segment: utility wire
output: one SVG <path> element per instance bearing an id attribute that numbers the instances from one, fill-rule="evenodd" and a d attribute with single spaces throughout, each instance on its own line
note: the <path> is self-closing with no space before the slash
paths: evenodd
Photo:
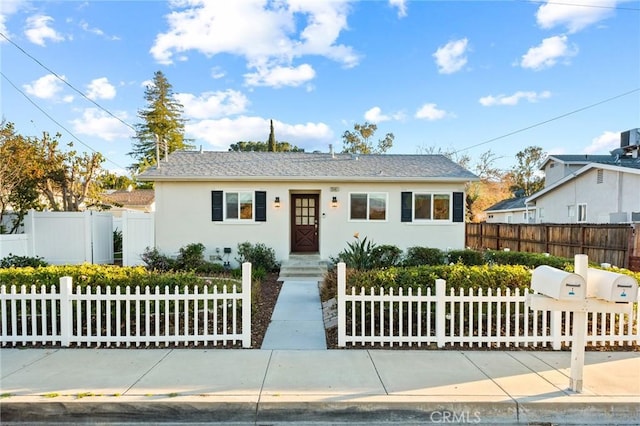
<path id="1" fill-rule="evenodd" d="M 485 141 L 460 149 L 453 152 L 455 154 L 493 142 L 540 126 L 583 111 L 634 93 L 640 91 L 639 87 L 634 89 L 614 96 L 580 108 L 531 125 Z"/>
<path id="2" fill-rule="evenodd" d="M 20 51 L 65 84 L 80 95 L 82 97 L 94 105 L 98 108 L 117 120 L 129 128 L 135 131 L 135 127 L 120 118 L 85 95 L 85 94 L 48 67 L 40 61 L 27 52 L 21 47 L 10 39 L 4 33 L 0 32 L 0 36 L 1 36 Z"/>
<path id="3" fill-rule="evenodd" d="M 74 139 L 79 143 L 87 148 L 94 153 L 100 153 L 89 145 L 81 140 L 70 131 L 64 126 L 55 119 L 36 103 L 19 88 L 0 70 L 0 75 L 17 91 L 35 107 L 47 117 L 61 128 L 66 132 Z M 126 169 L 124 167 L 105 156 L 106 155 L 101 154 L 105 159 L 108 162 L 112 164 L 121 169 Z"/>

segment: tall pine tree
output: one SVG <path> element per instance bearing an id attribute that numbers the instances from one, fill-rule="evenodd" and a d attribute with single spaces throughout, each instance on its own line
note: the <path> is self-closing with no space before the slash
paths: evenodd
<path id="1" fill-rule="evenodd" d="M 158 155 L 162 160 L 168 154 L 176 150 L 189 149 L 194 146 L 188 144 L 189 140 L 185 139 L 184 132 L 185 119 L 182 118 L 183 107 L 174 97 L 172 86 L 161 71 L 156 71 L 151 84 L 147 86 L 145 93 L 146 107 L 138 111 L 138 116 L 143 122 L 136 124 L 135 141 L 132 146 L 132 152 L 129 153 L 135 161 L 130 167 L 136 174 L 156 164 Z"/>
<path id="2" fill-rule="evenodd" d="M 268 151 L 273 152 L 275 152 L 277 149 L 275 136 L 273 124 L 273 120 L 270 120 L 270 133 L 268 141 Z"/>

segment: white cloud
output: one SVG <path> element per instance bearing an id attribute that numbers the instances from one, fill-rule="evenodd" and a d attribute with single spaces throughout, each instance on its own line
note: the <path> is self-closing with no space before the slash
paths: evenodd
<path id="1" fill-rule="evenodd" d="M 445 45 L 438 48 L 436 52 L 432 55 L 435 58 L 439 73 L 444 74 L 449 74 L 454 73 L 462 69 L 467 62 L 467 58 L 466 56 L 468 45 L 468 38 L 451 41 Z"/>
<path id="2" fill-rule="evenodd" d="M 213 149 L 222 150 L 227 150 L 231 144 L 241 141 L 267 141 L 270 125 L 269 120 L 261 117 L 240 116 L 236 118 L 224 118 L 217 120 L 204 120 L 197 122 L 188 122 L 185 127 L 187 135 L 196 139 L 208 142 Z M 278 141 L 286 141 L 301 148 L 312 150 L 322 146 L 326 146 L 334 140 L 333 134 L 328 126 L 322 123 L 287 124 L 274 120 L 274 132 Z"/>
<path id="3" fill-rule="evenodd" d="M 401 120 L 404 118 L 404 114 L 400 111 L 392 114 L 391 115 L 383 114 L 381 108 L 376 106 L 365 112 L 364 117 L 366 121 L 374 123 L 378 123 L 386 121 L 395 120 Z"/>
<path id="4" fill-rule="evenodd" d="M 584 149 L 584 153 L 589 154 L 595 154 L 600 153 L 607 154 L 612 150 L 619 147 L 620 143 L 620 132 L 605 131 L 600 135 L 592 140 L 591 144 Z"/>
<path id="5" fill-rule="evenodd" d="M 58 93 L 62 91 L 63 82 L 54 75 L 52 74 L 48 74 L 28 84 L 23 85 L 23 87 L 27 93 L 38 98 L 45 99 L 54 99 Z M 59 78 L 66 79 L 64 75 Z"/>
<path id="6" fill-rule="evenodd" d="M 244 75 L 246 83 L 250 86 L 269 86 L 277 88 L 287 86 L 297 87 L 311 80 L 315 77 L 315 71 L 309 64 L 303 64 L 297 67 L 288 67 L 278 66 L 271 68 L 265 68 L 259 67 L 255 73 L 248 73 Z"/>
<path id="7" fill-rule="evenodd" d="M 545 29 L 549 29 L 559 26 L 565 26 L 570 33 L 574 33 L 602 20 L 606 19 L 614 14 L 615 7 L 618 2 L 617 0 L 564 0 L 561 2 L 553 2 L 549 1 L 538 9 L 536 16 L 537 20 L 539 26 Z"/>
<path id="8" fill-rule="evenodd" d="M 394 7 L 398 8 L 398 18 L 402 18 L 407 16 L 407 9 L 406 0 L 389 0 L 389 4 Z"/>
<path id="9" fill-rule="evenodd" d="M 106 34 L 105 33 L 102 29 L 96 27 L 92 27 L 84 20 L 79 23 L 80 28 L 85 31 L 96 35 L 108 40 L 119 40 L 121 39 L 117 36 L 110 36 Z"/>
<path id="10" fill-rule="evenodd" d="M 134 135 L 134 131 L 125 125 L 119 120 L 96 108 L 87 108 L 82 112 L 82 117 L 71 121 L 75 132 L 79 134 L 94 136 L 107 141 L 122 138 L 129 138 Z M 127 114 L 123 112 L 115 114 L 122 120 L 127 120 Z"/>
<path id="11" fill-rule="evenodd" d="M 168 30 L 157 35 L 150 52 L 159 63 L 173 63 L 174 56 L 193 50 L 209 56 L 225 53 L 244 57 L 251 72 L 245 75 L 249 84 L 300 85 L 300 78 L 309 78 L 309 66 L 293 68 L 293 61 L 305 55 L 317 55 L 327 57 L 348 67 L 357 65 L 359 58 L 352 48 L 336 43 L 340 33 L 347 28 L 348 3 L 342 0 L 326 2 L 311 2 L 299 0 L 266 2 L 262 1 L 217 1 L 192 0 L 172 2 L 174 10 L 167 16 Z M 292 78 L 291 84 L 283 80 L 287 76 Z M 283 75 L 282 70 L 296 71 Z"/>
<path id="12" fill-rule="evenodd" d="M 222 78 L 226 75 L 224 71 L 219 67 L 216 66 L 211 69 L 211 77 L 214 79 L 218 79 Z"/>
<path id="13" fill-rule="evenodd" d="M 28 18 L 27 17 L 25 35 L 33 43 L 42 46 L 46 45 L 45 41 L 48 39 L 54 42 L 59 42 L 65 39 L 56 30 L 49 26 L 54 20 L 52 17 L 44 15 L 35 15 Z"/>
<path id="14" fill-rule="evenodd" d="M 522 58 L 520 65 L 524 68 L 529 68 L 535 70 L 539 70 L 553 66 L 561 59 L 566 59 L 576 55 L 578 51 L 577 47 L 570 48 L 568 45 L 568 39 L 565 34 L 560 36 L 554 36 L 544 39 L 539 46 L 530 48 Z"/>
<path id="15" fill-rule="evenodd" d="M 106 77 L 103 77 L 92 80 L 88 86 L 87 97 L 92 100 L 103 99 L 113 99 L 116 95 L 116 88 L 110 83 Z"/>
<path id="16" fill-rule="evenodd" d="M 209 119 L 244 113 L 249 102 L 245 95 L 240 92 L 229 89 L 225 91 L 211 92 L 206 92 L 198 96 L 188 93 L 181 93 L 175 94 L 175 98 L 183 105 L 185 116 L 197 119 Z"/>
<path id="17" fill-rule="evenodd" d="M 12 36 L 5 24 L 9 16 L 17 12 L 25 2 L 22 0 L 2 0 L 0 3 L 0 31 L 8 37 Z M 6 42 L 5 38 L 0 37 L 0 44 Z"/>
<path id="18" fill-rule="evenodd" d="M 517 105 L 521 100 L 525 100 L 531 103 L 534 103 L 541 99 L 545 99 L 551 97 L 551 92 L 545 91 L 538 93 L 531 91 L 519 91 L 511 95 L 505 95 L 501 94 L 497 96 L 489 95 L 479 99 L 480 104 L 484 106 L 506 105 L 510 106 Z"/>
<path id="19" fill-rule="evenodd" d="M 154 86 L 154 84 L 153 80 L 145 80 L 140 83 L 140 86 L 145 89 L 150 86 Z"/>
<path id="20" fill-rule="evenodd" d="M 415 117 L 419 119 L 426 119 L 430 121 L 433 121 L 445 118 L 445 117 L 451 115 L 443 110 L 437 108 L 437 106 L 434 102 L 425 104 L 416 112 Z"/>

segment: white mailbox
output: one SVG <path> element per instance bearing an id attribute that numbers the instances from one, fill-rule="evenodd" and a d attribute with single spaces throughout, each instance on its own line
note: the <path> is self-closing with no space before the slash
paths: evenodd
<path id="1" fill-rule="evenodd" d="M 584 278 L 577 274 L 568 272 L 545 265 L 541 265 L 534 269 L 531 281 L 531 288 L 537 292 L 557 300 L 562 300 L 567 301 L 572 300 L 577 301 L 586 299 L 586 284 Z"/>
<path id="2" fill-rule="evenodd" d="M 611 302 L 634 302 L 637 300 L 638 288 L 638 283 L 633 277 L 618 273 L 589 267 L 587 277 L 587 297 L 592 297 L 605 300 Z"/>

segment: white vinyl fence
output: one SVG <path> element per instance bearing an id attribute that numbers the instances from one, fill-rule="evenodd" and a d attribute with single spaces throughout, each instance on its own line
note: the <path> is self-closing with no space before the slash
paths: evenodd
<path id="1" fill-rule="evenodd" d="M 525 305 L 528 290 L 502 293 L 500 290 L 483 292 L 481 288 L 475 293 L 470 288 L 466 293 L 461 289 L 457 292 L 452 289 L 447 293 L 445 280 L 436 280 L 435 293 L 428 289 L 425 295 L 420 290 L 414 294 L 410 288 L 406 293 L 400 288 L 395 295 L 392 288 L 388 293 L 381 289 L 376 293 L 372 288 L 368 294 L 363 287 L 359 292 L 354 286 L 347 293 L 346 284 L 346 269 L 344 263 L 338 263 L 338 346 L 374 344 L 383 345 L 435 345 L 440 348 L 450 345 L 465 345 L 471 347 L 541 346 L 559 350 L 571 341 L 571 312 L 530 311 Z M 587 319 L 587 342 L 593 345 L 640 345 L 640 310 L 635 302 L 632 314 L 589 313 Z"/>
<path id="2" fill-rule="evenodd" d="M 197 287 L 179 292 L 177 287 L 173 292 L 168 288 L 141 289 L 137 286 L 132 293 L 128 286 L 123 292 L 118 286 L 115 290 L 86 287 L 84 291 L 79 287 L 74 290 L 70 277 L 60 278 L 60 290 L 53 287 L 49 289 L 22 286 L 19 291 L 12 285 L 7 293 L 6 285 L 0 286 L 0 325 L 2 346 L 37 344 L 92 346 L 120 346 L 198 345 L 239 343 L 246 348 L 251 347 L 251 263 L 243 263 L 241 289 L 234 284 L 209 292 L 206 287 L 201 293 Z"/>

